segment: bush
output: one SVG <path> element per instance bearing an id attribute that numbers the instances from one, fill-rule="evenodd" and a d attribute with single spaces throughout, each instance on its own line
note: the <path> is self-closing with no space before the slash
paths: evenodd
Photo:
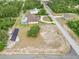
<path id="1" fill-rule="evenodd" d="M 75 32 L 78 37 L 79 35 L 79 21 L 78 20 L 76 21 L 68 21 L 67 25 Z"/>
<path id="2" fill-rule="evenodd" d="M 40 27 L 37 25 L 33 25 L 27 33 L 27 36 L 30 37 L 37 37 L 38 34 L 40 30 Z"/>

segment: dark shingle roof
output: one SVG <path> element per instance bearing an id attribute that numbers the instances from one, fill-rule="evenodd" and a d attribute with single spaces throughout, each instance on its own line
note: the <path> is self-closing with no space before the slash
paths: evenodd
<path id="1" fill-rule="evenodd" d="M 19 29 L 15 28 L 12 35 L 11 40 L 12 41 L 16 41 L 17 36 L 19 31 Z"/>

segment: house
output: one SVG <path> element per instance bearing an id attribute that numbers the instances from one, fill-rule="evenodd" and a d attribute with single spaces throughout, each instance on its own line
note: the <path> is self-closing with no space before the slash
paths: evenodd
<path id="1" fill-rule="evenodd" d="M 39 11 L 40 13 L 40 9 L 35 8 L 30 10 L 30 14 L 38 14 Z"/>
<path id="2" fill-rule="evenodd" d="M 12 41 L 16 41 L 17 36 L 19 31 L 19 29 L 15 28 L 12 34 L 12 36 L 10 40 Z"/>
<path id="3" fill-rule="evenodd" d="M 21 21 L 21 24 L 37 24 L 39 22 L 40 18 L 40 16 L 33 14 L 29 14 L 25 16 L 24 17 Z"/>
<path id="4" fill-rule="evenodd" d="M 19 43 L 19 39 L 18 34 L 19 30 L 20 29 L 16 28 L 12 31 L 11 29 L 9 33 L 10 34 L 9 37 L 9 41 L 7 43 L 7 47 L 5 48 L 10 48 L 14 47 L 14 46 L 18 41 Z"/>

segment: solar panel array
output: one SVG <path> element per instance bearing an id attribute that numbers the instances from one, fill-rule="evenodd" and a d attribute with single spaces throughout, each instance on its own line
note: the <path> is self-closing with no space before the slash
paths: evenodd
<path id="1" fill-rule="evenodd" d="M 18 28 L 15 28 L 12 35 L 11 40 L 12 41 L 16 41 L 16 40 L 19 30 Z"/>

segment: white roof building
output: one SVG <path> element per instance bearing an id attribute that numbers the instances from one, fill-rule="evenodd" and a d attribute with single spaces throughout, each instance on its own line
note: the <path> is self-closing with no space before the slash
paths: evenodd
<path id="1" fill-rule="evenodd" d="M 30 14 L 36 14 L 41 10 L 39 9 L 35 8 L 31 10 L 30 9 Z"/>
<path id="2" fill-rule="evenodd" d="M 40 0 L 43 1 L 50 1 L 48 0 Z"/>

